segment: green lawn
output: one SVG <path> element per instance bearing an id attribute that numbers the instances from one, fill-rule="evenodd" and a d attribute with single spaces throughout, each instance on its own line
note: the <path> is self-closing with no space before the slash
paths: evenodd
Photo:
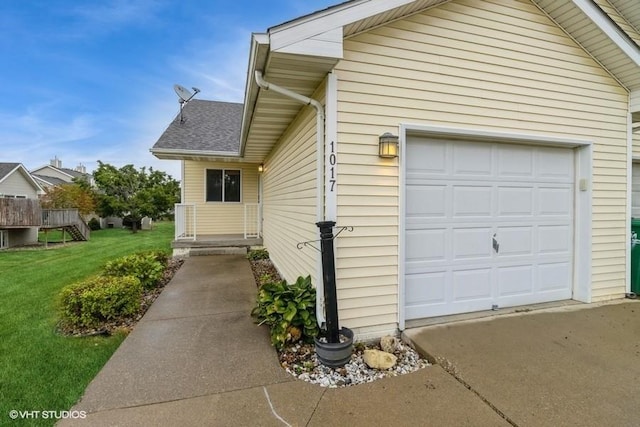
<path id="1" fill-rule="evenodd" d="M 110 229 L 92 232 L 90 241 L 45 249 L 18 251 L 0 251 L 0 425 L 17 425 L 8 416 L 9 410 L 28 411 L 57 411 L 68 410 L 81 396 L 86 387 L 123 340 L 124 336 L 81 338 L 62 337 L 56 334 L 56 299 L 60 289 L 69 284 L 97 273 L 106 262 L 124 255 L 142 250 L 161 249 L 169 251 L 174 229 L 172 222 L 156 223 L 152 231 L 143 231 L 133 234 L 128 230 Z M 30 425 L 53 425 L 55 420 L 30 420 L 23 422 Z"/>

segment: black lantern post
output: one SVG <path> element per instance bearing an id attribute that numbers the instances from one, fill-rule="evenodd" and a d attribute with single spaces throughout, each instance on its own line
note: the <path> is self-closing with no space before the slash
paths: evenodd
<path id="1" fill-rule="evenodd" d="M 333 239 L 333 227 L 337 224 L 333 221 L 324 221 L 316 223 L 320 230 L 323 278 L 323 282 L 325 299 L 325 309 L 327 333 L 327 343 L 339 343 L 339 332 L 335 267 Z"/>

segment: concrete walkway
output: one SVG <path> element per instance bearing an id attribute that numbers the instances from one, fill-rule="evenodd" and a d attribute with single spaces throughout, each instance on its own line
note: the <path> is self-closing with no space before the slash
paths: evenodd
<path id="1" fill-rule="evenodd" d="M 640 305 L 622 304 L 593 309 L 536 314 L 413 330 L 407 334 L 421 350 L 441 360 L 443 365 L 435 365 L 407 375 L 358 386 L 330 390 L 294 379 L 279 366 L 276 353 L 269 343 L 267 327 L 256 327 L 249 315 L 257 293 L 248 261 L 240 256 L 197 256 L 188 259 L 154 304 L 93 381 L 74 410 L 88 412 L 86 420 L 64 420 L 58 425 L 123 426 L 249 426 L 420 425 L 447 426 L 554 425 L 638 425 L 637 407 L 640 399 Z"/>

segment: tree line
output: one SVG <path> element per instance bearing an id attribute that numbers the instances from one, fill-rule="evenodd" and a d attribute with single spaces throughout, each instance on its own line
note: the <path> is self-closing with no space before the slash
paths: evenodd
<path id="1" fill-rule="evenodd" d="M 132 222 L 132 230 L 137 232 L 137 224 L 143 217 L 147 216 L 158 220 L 173 211 L 174 206 L 180 199 L 180 192 L 179 183 L 165 172 L 143 167 L 137 169 L 132 165 L 126 165 L 120 168 L 98 161 L 98 168 L 91 174 L 92 180 L 82 177 L 75 178 L 72 183 L 55 186 L 45 189 L 45 193 L 41 199 L 42 207 L 49 209 L 77 209 L 81 215 L 89 215 L 94 213 L 102 217 L 112 216 L 125 218 L 129 218 Z"/>

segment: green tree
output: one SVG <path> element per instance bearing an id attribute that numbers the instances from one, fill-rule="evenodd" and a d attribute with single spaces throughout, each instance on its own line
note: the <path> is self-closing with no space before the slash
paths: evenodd
<path id="1" fill-rule="evenodd" d="M 45 193 L 41 198 L 41 203 L 44 208 L 49 209 L 68 209 L 72 208 L 77 209 L 81 215 L 87 215 L 94 212 L 96 205 L 93 190 L 83 181 L 73 181 L 75 182 L 46 188 Z"/>
<path id="2" fill-rule="evenodd" d="M 180 191 L 178 182 L 164 172 L 142 167 L 138 170 L 132 165 L 126 165 L 119 169 L 114 166 L 98 161 L 99 167 L 93 172 L 93 176 L 97 190 L 97 206 L 96 210 L 102 217 L 111 216 L 129 217 L 132 221 L 132 232 L 137 232 L 137 224 L 145 215 L 157 219 L 168 213 L 179 200 Z"/>

